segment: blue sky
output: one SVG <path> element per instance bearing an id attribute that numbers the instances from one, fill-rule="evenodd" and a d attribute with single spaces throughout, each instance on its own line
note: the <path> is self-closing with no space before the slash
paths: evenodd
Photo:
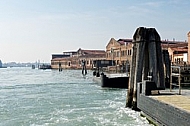
<path id="1" fill-rule="evenodd" d="M 176 40 L 183 41 L 187 40 L 187 34 L 190 30 L 190 1 L 186 0 L 114 0 L 41 0 L 0 0 L 0 59 L 4 62 L 9 62 L 13 61 L 18 62 L 34 62 L 38 60 L 42 62 L 50 62 L 52 54 L 62 53 L 64 51 L 74 51 L 79 48 L 86 49 L 104 49 L 111 38 L 119 39 L 122 38 L 131 38 L 138 27 L 155 27 L 162 39 Z"/>

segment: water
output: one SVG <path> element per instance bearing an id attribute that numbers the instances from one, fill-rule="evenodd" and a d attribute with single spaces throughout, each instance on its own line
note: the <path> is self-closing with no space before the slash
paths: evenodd
<path id="1" fill-rule="evenodd" d="M 42 70 L 27 68 L 8 68 L 6 69 L 0 69 L 0 126 L 139 126 L 149 126 L 148 122 L 145 118 L 141 117 L 139 112 L 134 111 L 125 107 L 126 93 L 126 89 L 116 89 L 102 88 L 92 80 L 92 72 L 89 70 L 87 76 L 82 76 L 80 70 L 63 70 L 61 73 L 56 70 Z"/>

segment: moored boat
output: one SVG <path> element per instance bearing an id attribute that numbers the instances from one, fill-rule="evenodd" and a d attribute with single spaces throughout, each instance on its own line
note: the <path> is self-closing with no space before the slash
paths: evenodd
<path id="1" fill-rule="evenodd" d="M 93 80 L 99 84 L 101 85 L 101 87 L 116 88 L 122 88 L 127 89 L 128 87 L 129 76 L 126 76 L 126 74 L 107 74 L 101 73 L 100 76 L 97 76 L 98 74 L 93 73 Z"/>
<path id="2" fill-rule="evenodd" d="M 41 65 L 39 65 L 39 69 L 44 69 L 42 70 L 51 69 L 51 65 L 43 64 Z"/>

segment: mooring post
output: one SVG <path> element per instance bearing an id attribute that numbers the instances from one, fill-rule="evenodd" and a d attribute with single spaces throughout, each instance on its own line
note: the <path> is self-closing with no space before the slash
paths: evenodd
<path id="1" fill-rule="evenodd" d="M 85 75 L 87 74 L 86 65 L 86 61 L 84 60 L 82 60 L 82 74 Z"/>
<path id="2" fill-rule="evenodd" d="M 134 76 L 135 74 L 134 81 L 133 97 L 132 105 L 132 109 L 137 110 L 137 84 L 138 82 L 142 82 L 142 76 L 143 64 L 144 52 L 146 41 L 146 32 L 144 28 L 142 27 L 138 29 L 137 29 L 136 33 L 134 37 L 134 40 L 133 40 L 137 45 L 136 61 L 135 62 L 136 66 Z"/>
<path id="3" fill-rule="evenodd" d="M 61 70 L 62 72 L 61 62 L 59 62 L 59 69 L 58 67 L 60 73 Z"/>
<path id="4" fill-rule="evenodd" d="M 148 45 L 149 49 L 149 56 L 150 68 L 148 68 L 152 71 L 153 75 L 153 81 L 157 84 L 157 88 L 161 89 L 165 89 L 165 81 L 164 76 L 163 59 L 161 46 L 161 42 L 160 37 L 156 30 L 154 29 L 156 28 L 151 28 L 147 29 L 149 30 L 149 41 Z"/>
<path id="5" fill-rule="evenodd" d="M 168 87 L 169 89 L 170 85 L 169 87 L 170 83 L 170 79 L 171 71 L 171 61 L 169 57 L 169 53 L 168 50 L 163 50 L 163 58 L 164 60 L 163 61 L 165 66 L 164 69 L 165 73 L 164 71 L 165 75 L 164 78 L 165 76 L 165 82 L 167 85 L 167 86 L 165 84 L 165 87 Z"/>
<path id="6" fill-rule="evenodd" d="M 158 90 L 159 89 L 165 89 L 164 74 L 163 63 L 163 59 L 161 45 L 160 37 L 156 30 L 153 28 L 149 28 L 139 27 L 136 31 L 133 37 L 133 49 L 131 65 L 130 72 L 130 76 L 128 88 L 127 99 L 126 107 L 132 107 L 132 109 L 137 110 L 138 110 L 137 105 L 137 83 L 141 82 L 148 79 L 148 72 L 151 72 L 152 74 L 151 78 L 154 83 L 156 84 Z"/>
<path id="7" fill-rule="evenodd" d="M 132 48 L 132 57 L 130 69 L 130 74 L 129 72 L 130 75 L 128 85 L 127 99 L 126 103 L 126 107 L 130 107 L 131 108 L 132 107 L 133 95 L 134 81 L 134 76 L 135 78 L 134 72 L 135 74 L 136 63 L 135 65 L 136 59 L 137 47 L 136 43 L 133 43 Z"/>

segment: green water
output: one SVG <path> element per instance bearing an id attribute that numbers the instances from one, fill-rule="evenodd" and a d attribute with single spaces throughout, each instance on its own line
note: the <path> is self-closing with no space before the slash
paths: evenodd
<path id="1" fill-rule="evenodd" d="M 6 69 L 0 69 L 0 126 L 143 126 L 149 126 L 148 122 L 145 118 L 141 117 L 139 112 L 136 112 L 128 108 L 125 108 L 126 89 L 116 89 L 102 88 L 92 80 L 92 71 L 88 71 L 87 77 L 82 76 L 80 70 L 63 70 L 61 73 L 56 70 L 42 70 L 27 68 L 8 68 Z"/>

